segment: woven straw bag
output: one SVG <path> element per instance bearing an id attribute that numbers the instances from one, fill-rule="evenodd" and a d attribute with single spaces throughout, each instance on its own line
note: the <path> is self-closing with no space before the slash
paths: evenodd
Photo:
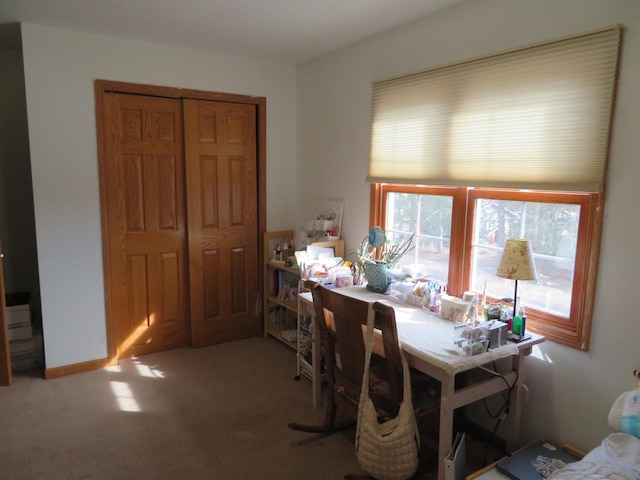
<path id="1" fill-rule="evenodd" d="M 411 397 L 411 383 L 409 369 L 402 350 L 400 353 L 404 377 L 403 399 L 396 417 L 383 423 L 378 423 L 376 411 L 372 401 L 369 397 L 369 373 L 373 339 L 374 317 L 373 312 L 370 306 L 365 346 L 366 350 L 365 365 L 358 413 L 356 437 L 355 441 L 357 458 L 361 468 L 370 475 L 380 480 L 407 480 L 416 472 L 418 465 L 420 440 Z"/>

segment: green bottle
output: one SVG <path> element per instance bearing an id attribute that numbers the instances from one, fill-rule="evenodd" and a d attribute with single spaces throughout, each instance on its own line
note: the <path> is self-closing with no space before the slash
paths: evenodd
<path id="1" fill-rule="evenodd" d="M 520 305 L 517 313 L 513 320 L 513 325 L 512 329 L 514 335 L 516 335 L 520 339 L 524 338 L 525 332 L 525 328 L 526 316 L 524 306 Z"/>

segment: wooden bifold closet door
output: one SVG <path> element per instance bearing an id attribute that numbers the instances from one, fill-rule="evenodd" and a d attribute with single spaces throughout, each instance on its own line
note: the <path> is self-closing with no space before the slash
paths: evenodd
<path id="1" fill-rule="evenodd" d="M 186 136 L 187 176 L 191 307 L 191 322 L 194 347 L 242 338 L 260 333 L 260 326 L 257 321 L 259 290 L 258 277 L 255 267 L 258 263 L 257 206 L 256 121 L 255 106 L 238 104 L 184 99 L 184 109 Z"/>
<path id="2" fill-rule="evenodd" d="M 106 92 L 103 96 L 101 131 L 101 181 L 109 353 L 111 360 L 191 345 L 201 346 L 259 334 L 260 322 L 255 306 L 258 295 L 258 257 L 256 134 L 255 105 Z"/>

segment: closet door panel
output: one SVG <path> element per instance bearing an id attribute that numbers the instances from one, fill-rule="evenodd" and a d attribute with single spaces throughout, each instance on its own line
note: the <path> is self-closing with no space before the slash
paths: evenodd
<path id="1" fill-rule="evenodd" d="M 218 182 L 217 165 L 217 160 L 216 156 L 210 155 L 202 155 L 200 158 L 200 189 L 196 193 L 199 197 L 201 201 L 201 227 L 214 229 L 218 227 L 218 203 L 217 186 Z"/>
<path id="2" fill-rule="evenodd" d="M 255 105 L 208 101 L 184 100 L 186 183 L 189 194 L 187 204 L 189 245 L 192 341 L 194 345 L 208 345 L 259 334 L 261 326 L 256 307 L 258 292 L 257 176 L 256 157 L 256 132 Z"/>
<path id="3" fill-rule="evenodd" d="M 220 284 L 219 280 L 220 268 L 220 257 L 218 249 L 207 249 L 202 251 L 203 259 L 203 272 L 202 285 L 204 308 L 204 317 L 214 322 L 220 315 Z"/>
<path id="4" fill-rule="evenodd" d="M 229 209 L 229 223 L 234 226 L 240 226 L 245 224 L 244 216 L 246 211 L 245 200 L 246 202 L 246 195 L 244 189 L 245 166 L 244 163 L 245 159 L 241 157 L 231 157 L 228 163 L 230 188 Z"/>
<path id="5" fill-rule="evenodd" d="M 248 280 L 247 275 L 248 267 L 247 263 L 248 257 L 246 249 L 240 248 L 232 249 L 231 256 L 231 262 L 232 266 L 231 275 L 231 311 L 233 315 L 248 314 L 249 302 L 246 287 Z"/>
<path id="6" fill-rule="evenodd" d="M 182 108 L 180 100 L 128 94 L 106 93 L 104 107 L 104 125 L 107 130 L 104 160 L 101 166 L 103 197 L 102 207 L 105 230 L 105 264 L 108 301 L 107 309 L 110 344 L 110 357 L 115 359 L 185 346 L 190 343 L 190 324 L 188 304 L 184 161 L 182 127 Z"/>

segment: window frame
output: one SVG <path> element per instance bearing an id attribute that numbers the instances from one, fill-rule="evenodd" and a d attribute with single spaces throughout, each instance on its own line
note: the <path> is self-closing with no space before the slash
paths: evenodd
<path id="1" fill-rule="evenodd" d="M 370 226 L 379 225 L 386 230 L 386 199 L 388 193 L 404 193 L 449 196 L 453 198 L 448 286 L 449 293 L 460 297 L 469 287 L 470 281 L 475 207 L 477 199 L 490 199 L 550 203 L 566 203 L 580 206 L 573 285 L 569 318 L 558 316 L 527 306 L 527 323 L 528 329 L 549 339 L 565 345 L 587 351 L 589 347 L 603 217 L 603 193 L 545 191 L 462 187 L 448 187 L 373 183 L 371 189 Z M 487 302 L 497 300 L 488 297 Z"/>

